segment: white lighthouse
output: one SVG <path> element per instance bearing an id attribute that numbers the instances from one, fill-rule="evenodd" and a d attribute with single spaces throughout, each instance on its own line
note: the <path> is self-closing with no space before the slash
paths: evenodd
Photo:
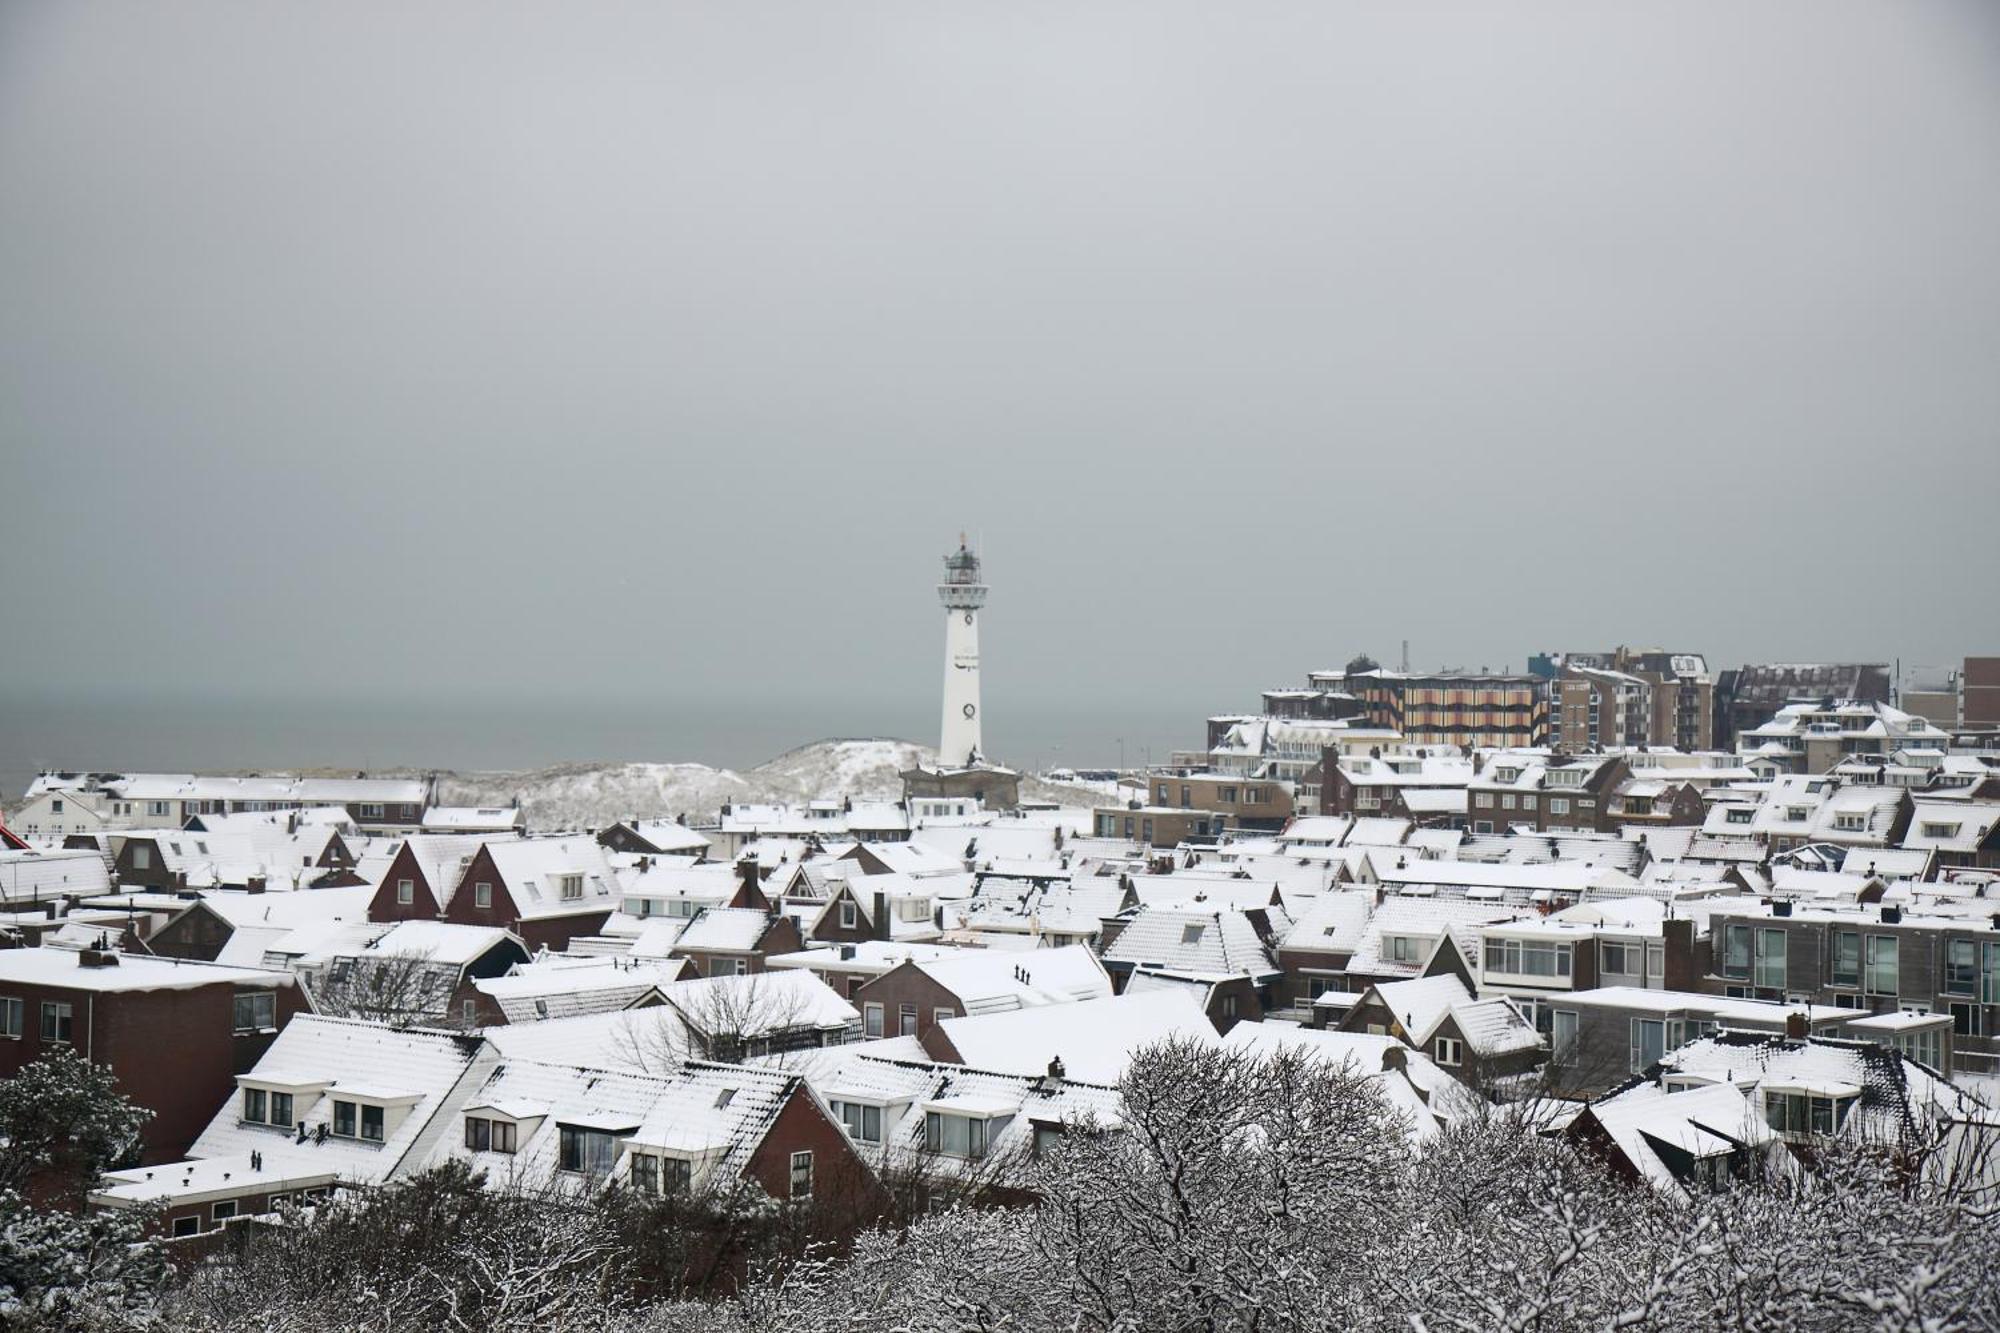
<path id="1" fill-rule="evenodd" d="M 961 536 L 960 548 L 944 558 L 945 575 L 937 590 L 946 613 L 945 676 L 938 764 L 944 768 L 969 767 L 982 762 L 978 634 L 978 616 L 989 590 L 981 581 L 980 561 Z"/>

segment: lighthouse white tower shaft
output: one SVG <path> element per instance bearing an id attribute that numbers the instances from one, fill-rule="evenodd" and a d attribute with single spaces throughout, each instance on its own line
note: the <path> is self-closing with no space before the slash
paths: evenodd
<path id="1" fill-rule="evenodd" d="M 945 579 L 937 588 L 946 613 L 945 674 L 938 763 L 953 767 L 969 766 L 983 760 L 978 617 L 989 589 L 980 580 L 979 559 L 962 540 L 957 552 L 945 558 Z"/>

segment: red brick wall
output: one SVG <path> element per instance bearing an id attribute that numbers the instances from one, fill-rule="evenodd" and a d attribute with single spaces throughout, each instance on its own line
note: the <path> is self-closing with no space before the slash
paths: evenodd
<path id="1" fill-rule="evenodd" d="M 906 963 L 862 986 L 851 1002 L 862 1011 L 865 1029 L 867 1003 L 878 1003 L 884 1005 L 883 1036 L 900 1035 L 899 1016 L 903 1004 L 915 1004 L 917 1020 L 916 1034 L 920 1040 L 926 1040 L 936 1027 L 934 1011 L 940 1008 L 950 1008 L 955 1016 L 964 1016 L 965 1010 L 958 997 L 910 963 Z"/>
<path id="2" fill-rule="evenodd" d="M 879 1183 L 837 1124 L 828 1118 L 802 1086 L 796 1086 L 742 1173 L 780 1201 L 789 1197 L 791 1153 L 802 1151 L 813 1152 L 815 1204 L 824 1208 L 851 1208 L 865 1214 L 872 1212 L 879 1198 Z"/>
<path id="3" fill-rule="evenodd" d="M 123 1094 L 155 1113 L 143 1132 L 145 1163 L 178 1160 L 235 1089 L 234 985 L 223 983 L 185 990 L 98 992 L 46 986 L 0 986 L 0 994 L 22 999 L 24 1007 L 23 1037 L 0 1042 L 0 1076 L 10 1077 L 41 1056 L 40 1005 L 45 1000 L 70 1003 L 73 1010 L 72 1043 L 77 1053 L 111 1069 Z M 280 998 L 280 1022 L 289 1017 Z"/>
<path id="4" fill-rule="evenodd" d="M 405 844 L 392 862 L 369 906 L 368 919 L 376 923 L 435 919 L 439 914 L 436 892 L 429 883 L 409 846 Z M 402 879 L 410 879 L 413 885 L 412 902 L 406 906 L 397 901 L 397 882 Z"/>

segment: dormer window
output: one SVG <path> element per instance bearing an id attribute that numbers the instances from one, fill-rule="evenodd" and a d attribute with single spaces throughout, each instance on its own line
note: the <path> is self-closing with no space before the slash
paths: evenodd
<path id="1" fill-rule="evenodd" d="M 1955 822 L 1925 821 L 1920 826 L 1921 836 L 1934 839 L 1951 839 L 1958 837 L 1961 825 Z"/>
<path id="2" fill-rule="evenodd" d="M 1726 822 L 1735 825 L 1747 825 L 1752 823 L 1754 818 L 1754 810 L 1747 808 L 1737 808 L 1726 811 Z"/>
<path id="3" fill-rule="evenodd" d="M 682 1193 L 690 1189 L 692 1172 L 690 1162 L 682 1158 L 634 1151 L 630 1157 L 630 1177 L 633 1188 L 641 1193 L 657 1196 L 668 1193 Z"/>
<path id="4" fill-rule="evenodd" d="M 385 1136 L 385 1121 L 384 1110 L 381 1106 L 336 1099 L 333 1104 L 332 1134 L 337 1137 L 354 1138 L 371 1142 L 382 1142 Z"/>
<path id="5" fill-rule="evenodd" d="M 1547 775 L 1549 787 L 1578 787 L 1582 785 L 1584 774 L 1582 769 L 1571 768 L 1550 770 Z"/>
<path id="6" fill-rule="evenodd" d="M 1788 806 L 1785 812 L 1785 820 L 1792 822 L 1801 822 L 1807 820 L 1811 814 L 1807 806 Z"/>
<path id="7" fill-rule="evenodd" d="M 517 1125 L 509 1120 L 467 1115 L 465 1123 L 465 1146 L 469 1151 L 514 1154 L 517 1150 Z"/>
<path id="8" fill-rule="evenodd" d="M 579 873 L 561 875 L 559 878 L 560 896 L 563 901 L 572 901 L 581 899 L 583 895 L 583 875 Z"/>
<path id="9" fill-rule="evenodd" d="M 1495 777 L 1498 782 L 1511 783 L 1519 780 L 1521 769 L 1514 767 L 1500 767 L 1495 769 Z"/>
<path id="10" fill-rule="evenodd" d="M 1772 1129 L 1787 1136 L 1832 1135 L 1842 1124 L 1859 1098 L 1859 1089 L 1843 1085 L 1820 1088 L 1787 1088 L 1766 1086 L 1763 1093 L 1767 1122 Z"/>
<path id="11" fill-rule="evenodd" d="M 833 1101 L 830 1106 L 836 1117 L 840 1120 L 850 1139 L 856 1142 L 873 1145 L 882 1143 L 882 1107 L 857 1102 Z"/>
<path id="12" fill-rule="evenodd" d="M 984 1119 L 932 1111 L 925 1114 L 925 1146 L 927 1151 L 973 1160 L 984 1158 L 988 1145 L 988 1122 Z"/>
<path id="13" fill-rule="evenodd" d="M 856 905 L 853 901 L 844 899 L 840 904 L 839 915 L 839 921 L 841 929 L 855 929 L 858 924 L 858 913 Z"/>
<path id="14" fill-rule="evenodd" d="M 1836 815 L 1835 828 L 1839 831 L 1865 831 L 1867 826 L 1866 816 L 1861 813 L 1843 812 Z"/>
<path id="15" fill-rule="evenodd" d="M 559 1168 L 566 1172 L 582 1174 L 601 1179 L 608 1176 L 616 1159 L 618 1134 L 604 1130 L 572 1125 L 559 1125 Z"/>

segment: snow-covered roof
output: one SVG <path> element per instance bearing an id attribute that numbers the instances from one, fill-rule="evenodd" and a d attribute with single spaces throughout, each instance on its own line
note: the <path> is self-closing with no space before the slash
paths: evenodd
<path id="1" fill-rule="evenodd" d="M 495 869 L 506 885 L 521 919 L 538 919 L 607 911 L 618 906 L 624 887 L 608 860 L 605 849 L 588 836 L 574 835 L 566 837 L 487 841 L 485 845 Z M 580 877 L 580 896 L 564 897 L 563 881 L 570 876 Z"/>
<path id="2" fill-rule="evenodd" d="M 1743 1148 L 1758 1148 L 1771 1143 L 1776 1137 L 1742 1089 L 1728 1083 L 1669 1091 L 1655 1084 L 1639 1083 L 1592 1103 L 1587 1111 L 1647 1184 L 1678 1195 L 1689 1192 L 1661 1152 L 1669 1148 L 1697 1159 L 1732 1154 Z"/>
<path id="3" fill-rule="evenodd" d="M 240 987 L 290 987 L 295 981 L 289 972 L 220 966 L 210 963 L 122 953 L 108 955 L 117 961 L 107 966 L 84 966 L 85 956 L 74 949 L 36 947 L 0 950 L 0 985 L 31 986 L 74 989 L 101 993 L 191 989 L 222 984 Z"/>
<path id="4" fill-rule="evenodd" d="M 964 1064 L 979 1069 L 1025 1076 L 1045 1072 L 1052 1059 L 1060 1058 L 1069 1076 L 1109 1085 L 1121 1078 L 1134 1053 L 1145 1046 L 1176 1038 L 1206 1043 L 1216 1040 L 1214 1029 L 1199 1006 L 1185 994 L 1174 991 L 1118 996 L 1058 1006 L 1048 1006 L 946 1020 L 938 1026 Z"/>
<path id="5" fill-rule="evenodd" d="M 913 966 L 959 998 L 969 1016 L 1056 1004 L 1072 1004 L 1111 997 L 1113 990 L 1109 976 L 1095 954 L 1085 945 L 1070 946 L 1019 953 L 984 950 L 961 950 L 912 962 Z"/>
<path id="6" fill-rule="evenodd" d="M 590 959 L 582 965 L 548 966 L 532 963 L 520 966 L 510 975 L 474 981 L 474 987 L 494 1003 L 510 1023 L 541 1021 L 624 1009 L 663 986 L 672 983 L 680 972 L 680 963 L 652 962 L 636 963 L 615 959 Z"/>
<path id="7" fill-rule="evenodd" d="M 712 908 L 700 912 L 680 933 L 675 945 L 676 951 L 754 952 L 759 942 L 774 923 L 774 918 L 762 910 L 751 908 Z"/>
<path id="8" fill-rule="evenodd" d="M 109 862 L 103 853 L 92 849 L 48 849 L 31 847 L 26 850 L 0 848 L 0 902 L 17 903 L 53 898 L 63 894 L 98 895 L 110 891 L 112 884 Z"/>
<path id="9" fill-rule="evenodd" d="M 258 1150 L 275 1172 L 330 1172 L 345 1182 L 376 1183 L 396 1175 L 470 1071 L 492 1067 L 495 1059 L 476 1037 L 424 1029 L 399 1030 L 375 1023 L 302 1015 L 289 1021 L 250 1072 L 237 1078 L 241 1086 L 276 1086 L 295 1093 L 293 1120 L 308 1126 L 302 1139 L 291 1129 L 258 1125 L 242 1119 L 242 1096 L 233 1093 L 198 1137 L 188 1154 L 193 1158 L 243 1157 Z M 376 1143 L 332 1134 L 335 1100 L 385 1101 L 384 1092 L 394 1092 L 398 1114 L 385 1116 L 383 1141 Z M 322 1124 L 330 1130 L 323 1138 L 317 1131 Z"/>
<path id="10" fill-rule="evenodd" d="M 1246 914 L 1239 911 L 1196 912 L 1138 908 L 1102 955 L 1105 960 L 1134 964 L 1151 964 L 1173 970 L 1213 975 L 1246 974 L 1259 977 L 1278 970 L 1271 952 Z M 1271 909 L 1273 933 L 1281 937 L 1290 924 L 1279 909 Z"/>

